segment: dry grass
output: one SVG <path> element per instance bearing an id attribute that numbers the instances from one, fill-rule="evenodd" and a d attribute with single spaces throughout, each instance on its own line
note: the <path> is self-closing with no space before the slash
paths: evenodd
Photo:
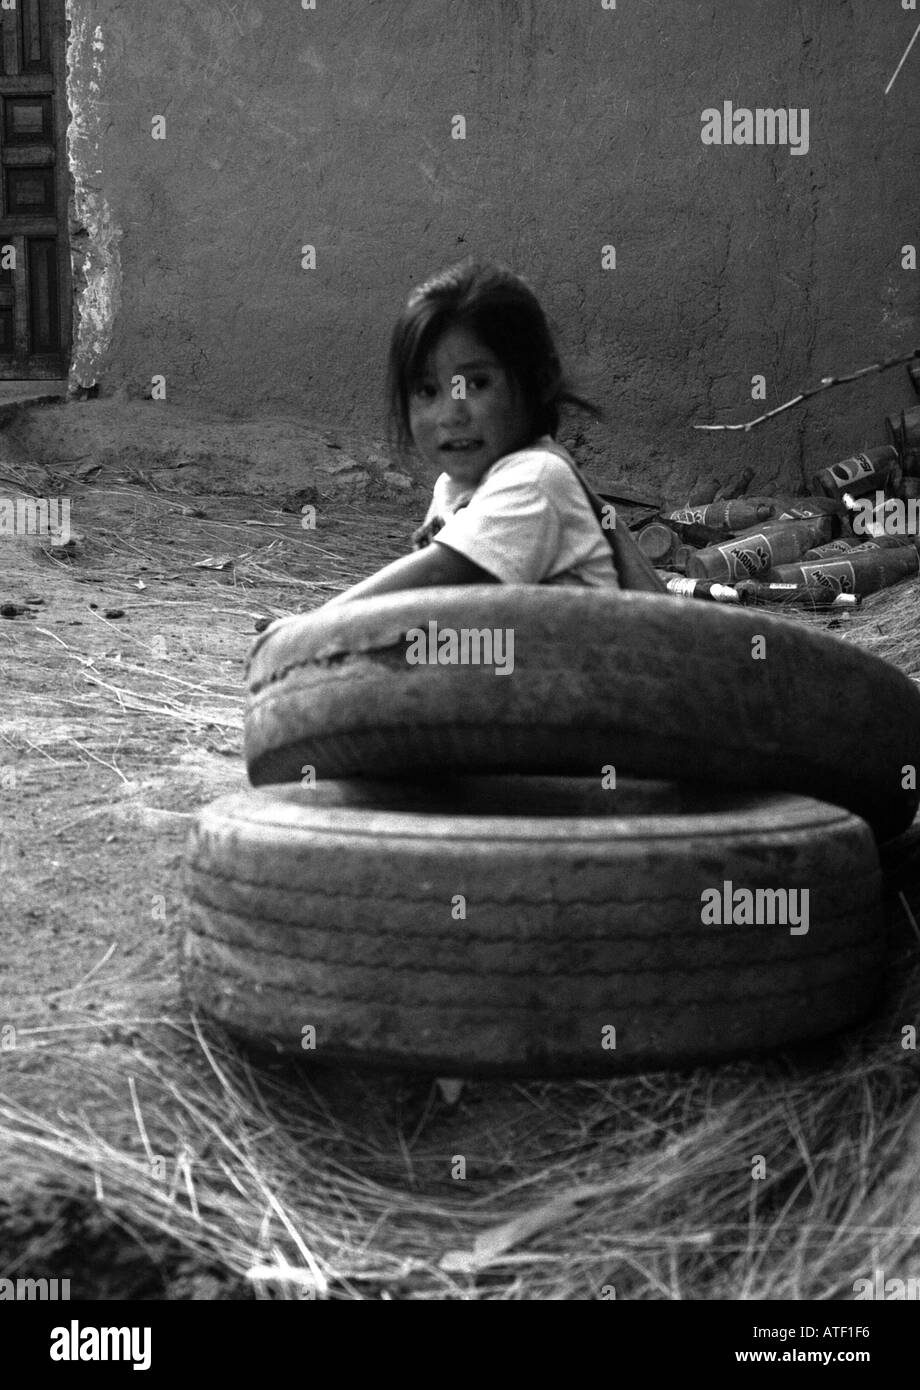
<path id="1" fill-rule="evenodd" d="M 84 636 L 69 642 L 37 620 L 31 630 L 43 639 L 28 653 L 35 673 L 58 676 L 62 651 L 73 668 L 72 686 L 78 695 L 93 686 L 114 711 L 174 720 L 197 734 L 212 726 L 241 734 L 243 701 L 239 655 L 255 637 L 254 619 L 277 617 L 316 606 L 407 549 L 412 515 L 392 501 L 362 506 L 342 500 L 319 508 L 320 530 L 303 530 L 299 516 L 248 498 L 203 498 L 209 512 L 202 520 L 185 500 L 125 488 L 93 487 L 70 478 L 66 487 L 77 495 L 73 516 L 79 516 L 78 565 L 43 546 L 40 569 L 22 569 L 23 590 L 41 588 L 42 575 L 120 592 L 118 604 L 129 620 L 155 614 L 165 635 L 160 639 L 141 638 L 127 625 L 86 606 L 83 619 L 110 648 L 87 651 Z M 241 637 L 229 661 L 195 646 L 194 627 L 217 620 L 235 619 Z M 183 676 L 172 670 L 176 631 L 184 636 Z M 48 710 L 47 685 L 37 681 L 36 714 Z M 39 484 L 34 469 L 17 471 L 21 483 L 28 471 L 33 491 Z M 228 565 L 225 569 L 200 568 L 205 559 Z M 30 696 L 17 692 L 18 703 Z"/>
<path id="2" fill-rule="evenodd" d="M 179 1240 L 202 1264 L 247 1279 L 257 1296 L 286 1298 L 554 1300 L 593 1299 L 612 1284 L 619 1299 L 852 1299 L 854 1281 L 881 1267 L 888 1277 L 916 1277 L 920 1232 L 915 1153 L 920 1137 L 920 1101 L 916 1060 L 899 1049 L 903 999 L 873 1033 L 823 1069 L 781 1060 L 601 1082 L 468 1086 L 455 1112 L 442 1104 L 437 1088 L 264 1062 L 259 1065 L 192 1021 L 199 1056 L 181 1064 L 172 1049 L 137 1048 L 134 1075 L 104 1078 L 121 1102 L 130 1089 L 137 1127 L 136 1142 L 116 1147 L 85 1121 L 49 1118 L 0 1105 L 4 1141 L 31 1182 L 51 1194 L 83 1192 L 129 1229 Z M 450 1178 L 458 1155 L 466 1159 L 466 1181 Z M 757 1154 L 766 1160 L 766 1177 L 751 1180 Z"/>
<path id="3" fill-rule="evenodd" d="M 595 1299 L 611 1284 L 619 1299 L 852 1299 L 854 1281 L 882 1267 L 887 1278 L 920 1276 L 920 1196 L 915 1179 L 920 1138 L 920 1073 L 915 1052 L 901 1048 L 901 1029 L 917 1020 L 920 967 L 913 908 L 906 898 L 893 972 L 901 982 L 881 1017 L 822 1057 L 788 1056 L 695 1071 L 563 1084 L 468 1083 L 453 1107 L 429 1080 L 330 1071 L 245 1054 L 225 1036 L 183 1014 L 133 1021 L 114 1009 L 133 1036 L 130 1065 L 100 1049 L 92 1054 L 96 1088 L 133 1121 L 133 1132 L 115 1134 L 82 1112 L 39 1113 L 8 1101 L 0 1105 L 0 1141 L 13 1188 L 82 1199 L 154 1244 L 156 1235 L 180 1242 L 201 1265 L 226 1271 L 265 1298 L 554 1300 Z M 239 521 L 189 541 L 188 555 L 234 553 L 234 575 L 212 611 L 275 616 L 326 589 L 339 587 L 391 557 L 398 547 L 368 530 L 358 544 L 285 537 L 304 547 L 301 572 L 281 545 L 244 555 L 252 528 Z M 197 736 L 209 726 L 239 732 L 241 703 L 237 676 L 202 662 L 171 675 L 142 644 L 135 658 L 92 656 L 46 630 L 41 640 L 114 710 L 181 723 Z M 915 584 L 878 598 L 840 624 L 839 634 L 920 673 Z M 99 544 L 113 570 L 131 553 L 166 570 L 184 555 L 181 546 L 160 547 L 139 515 L 137 532 L 115 527 Z M 103 759 L 124 780 L 110 742 L 81 742 L 79 753 Z M 107 961 L 100 960 L 92 985 L 104 989 Z M 29 1044 L 38 1052 L 50 1041 L 38 1028 Z M 767 1164 L 763 1179 L 751 1177 L 758 1154 Z M 454 1178 L 457 1157 L 465 1159 L 466 1177 Z M 87 1016 L 86 1030 L 110 1026 Z"/>

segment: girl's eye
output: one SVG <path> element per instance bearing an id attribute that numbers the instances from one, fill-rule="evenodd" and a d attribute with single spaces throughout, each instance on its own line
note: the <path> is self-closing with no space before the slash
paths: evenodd
<path id="1" fill-rule="evenodd" d="M 481 390 L 487 388 L 490 382 L 490 378 L 486 375 L 479 374 L 468 378 L 467 385 L 472 387 L 476 390 Z"/>
<path id="2" fill-rule="evenodd" d="M 436 393 L 435 387 L 430 383 L 417 383 L 412 390 L 412 395 L 423 400 L 430 400 Z"/>

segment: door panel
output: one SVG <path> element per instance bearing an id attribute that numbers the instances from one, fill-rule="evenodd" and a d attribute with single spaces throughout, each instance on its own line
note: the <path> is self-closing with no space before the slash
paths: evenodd
<path id="1" fill-rule="evenodd" d="M 64 0 L 20 0 L 15 11 L 0 11 L 0 259 L 12 263 L 0 272 L 0 378 L 66 377 L 71 343 L 71 289 L 67 215 L 70 187 L 66 156 L 65 21 Z"/>

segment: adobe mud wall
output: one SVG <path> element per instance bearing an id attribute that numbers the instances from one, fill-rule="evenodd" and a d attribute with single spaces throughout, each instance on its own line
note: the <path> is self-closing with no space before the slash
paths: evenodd
<path id="1" fill-rule="evenodd" d="M 749 418 L 819 379 L 919 344 L 916 271 L 901 268 L 901 246 L 920 242 L 916 157 L 920 142 L 920 43 L 887 97 L 882 94 L 919 18 L 895 0 L 622 1 L 612 10 L 597 0 L 495 0 L 471 5 L 432 0 L 279 0 L 71 0 L 70 87 L 78 325 L 73 381 L 140 396 L 162 375 L 169 399 L 237 414 L 304 413 L 325 424 L 377 428 L 388 327 L 408 288 L 433 270 L 469 252 L 505 259 L 532 278 L 558 327 L 567 358 L 610 413 L 610 429 L 587 428 L 584 456 L 608 472 L 659 483 L 756 466 L 756 483 L 797 485 L 816 464 L 883 439 L 882 415 L 910 398 L 903 371 L 840 391 L 747 436 L 694 434 L 691 424 Z M 808 147 L 703 144 L 700 113 L 728 101 L 744 108 L 809 110 Z M 751 400 L 753 375 L 766 376 L 766 400 Z M 315 246 L 316 269 L 302 268 L 303 246 Z M 615 246 L 616 269 L 602 267 L 603 246 Z M 165 118 L 165 139 L 152 137 L 157 116 Z"/>

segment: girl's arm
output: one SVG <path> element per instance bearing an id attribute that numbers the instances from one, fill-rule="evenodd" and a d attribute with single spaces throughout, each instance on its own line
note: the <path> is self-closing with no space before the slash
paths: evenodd
<path id="1" fill-rule="evenodd" d="M 444 544 L 434 540 L 431 544 L 420 550 L 399 558 L 369 577 L 328 601 L 327 605 L 403 590 L 444 585 L 486 584 L 499 582 L 492 574 Z"/>

